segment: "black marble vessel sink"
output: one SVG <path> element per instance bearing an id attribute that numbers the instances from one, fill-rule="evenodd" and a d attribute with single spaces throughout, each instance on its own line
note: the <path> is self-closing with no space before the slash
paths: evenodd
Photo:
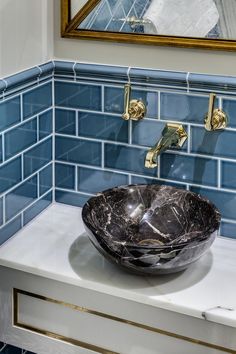
<path id="1" fill-rule="evenodd" d="M 220 224 L 220 213 L 210 201 L 192 192 L 168 186 L 152 185 L 128 185 L 107 190 L 90 199 L 84 206 L 82 212 L 83 221 L 91 241 L 98 250 L 109 260 L 136 273 L 149 274 L 164 274 L 177 272 L 186 268 L 208 250 L 215 238 Z"/>

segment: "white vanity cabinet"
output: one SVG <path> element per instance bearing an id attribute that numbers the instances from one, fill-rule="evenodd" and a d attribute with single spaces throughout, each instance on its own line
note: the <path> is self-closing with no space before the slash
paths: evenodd
<path id="1" fill-rule="evenodd" d="M 211 354 L 236 353 L 236 335 L 235 294 L 229 294 L 228 281 L 226 276 L 218 286 L 219 292 L 214 289 L 207 295 L 206 290 L 213 282 L 213 268 L 219 252 L 218 248 L 194 265 L 192 269 L 180 274 L 161 278 L 151 277 L 146 278 L 127 274 L 105 261 L 89 242 L 84 232 L 78 209 L 59 205 L 54 205 L 0 249 L 0 340 L 30 350 L 39 354 L 115 353 L 124 354 Z M 229 252 L 226 264 L 232 266 L 234 261 Z M 236 267 L 230 270 L 230 277 L 236 271 Z M 233 241 L 228 245 L 224 246 L 232 250 Z M 200 311 L 203 302 L 206 310 Z"/>

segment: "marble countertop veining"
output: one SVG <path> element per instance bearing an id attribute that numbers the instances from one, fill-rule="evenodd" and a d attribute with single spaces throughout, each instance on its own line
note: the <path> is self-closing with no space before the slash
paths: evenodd
<path id="1" fill-rule="evenodd" d="M 109 263 L 103 257 L 90 242 L 84 230 L 81 214 L 81 208 L 77 208 L 60 204 L 53 204 L 0 248 L 0 265 L 71 284 L 127 299 L 199 318 L 205 318 L 210 321 L 234 327 L 236 328 L 236 240 L 218 237 L 208 252 L 198 261 L 189 267 L 186 271 L 170 275 L 160 276 L 144 276 L 132 275 Z"/>

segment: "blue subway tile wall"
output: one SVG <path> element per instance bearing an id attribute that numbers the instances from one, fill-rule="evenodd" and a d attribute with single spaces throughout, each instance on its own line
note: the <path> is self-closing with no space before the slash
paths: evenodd
<path id="1" fill-rule="evenodd" d="M 236 150 L 234 142 L 236 135 L 236 121 L 234 115 L 236 104 L 236 78 L 232 77 L 156 70 L 151 69 L 118 67 L 79 63 L 55 62 L 55 100 L 56 112 L 55 116 L 56 138 L 55 150 L 56 166 L 55 172 L 56 184 L 55 196 L 56 201 L 77 206 L 81 206 L 92 195 L 103 189 L 126 183 L 161 183 L 187 189 L 193 190 L 209 197 L 220 209 L 223 217 L 221 235 L 236 238 L 236 181 L 234 177 L 236 170 Z M 161 136 L 164 125 L 169 122 L 178 122 L 183 124 L 189 135 L 187 142 L 181 149 L 170 149 L 160 157 L 158 168 L 148 169 L 144 167 L 144 159 L 148 148 L 154 145 Z M 124 107 L 124 83 L 130 80 L 132 85 L 132 98 L 141 99 L 147 104 L 147 112 L 144 120 L 137 122 L 123 121 L 121 117 Z M 217 93 L 215 107 L 223 107 L 228 115 L 229 124 L 226 130 L 221 132 L 207 132 L 204 128 L 204 120 L 208 109 L 209 95 L 212 91 Z"/>
<path id="2" fill-rule="evenodd" d="M 53 97 L 52 75 L 53 75 L 54 64 L 50 62 L 11 76 L 4 79 L 6 86 L 0 94 L 0 197 L 0 244 L 6 241 L 37 215 L 52 202 L 51 192 L 53 187 L 52 178 L 52 171 L 53 133 L 52 129 L 53 125 L 53 109 L 52 105 Z"/>
<path id="3" fill-rule="evenodd" d="M 139 68 L 118 67 L 109 65 L 57 61 L 44 64 L 1 81 L 0 105 L 0 229 L 6 238 L 31 220 L 53 200 L 55 183 L 55 201 L 80 206 L 92 195 L 103 189 L 127 183 L 162 183 L 196 191 L 208 196 L 219 206 L 223 216 L 221 231 L 222 236 L 236 237 L 236 217 L 232 211 L 236 206 L 236 181 L 234 177 L 236 170 L 236 150 L 234 142 L 236 135 L 236 121 L 234 115 L 236 104 L 236 78 L 232 77 L 167 71 Z M 148 148 L 155 144 L 160 137 L 164 127 L 167 122 L 178 122 L 183 124 L 189 135 L 188 140 L 181 149 L 170 149 L 159 158 L 158 168 L 148 169 L 144 167 L 144 159 Z M 204 128 L 204 118 L 208 110 L 209 93 L 213 91 L 217 93 L 216 107 L 223 107 L 229 118 L 229 124 L 226 130 L 221 132 L 207 132 Z M 124 107 L 124 85 L 129 79 L 132 85 L 132 98 L 143 100 L 148 107 L 144 121 L 124 121 L 121 117 Z M 137 14 L 145 8 L 144 2 L 137 2 L 137 7 L 131 10 Z M 115 11 L 127 13 L 127 8 L 117 6 Z M 106 2 L 110 7 L 117 3 L 110 0 Z M 222 206 L 219 200 L 225 200 Z"/>

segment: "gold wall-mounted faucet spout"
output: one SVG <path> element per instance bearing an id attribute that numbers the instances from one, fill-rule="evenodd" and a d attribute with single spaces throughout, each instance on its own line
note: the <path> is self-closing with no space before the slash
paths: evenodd
<path id="1" fill-rule="evenodd" d="M 146 112 L 146 108 L 145 105 L 142 100 L 138 100 L 136 99 L 130 100 L 131 94 L 131 84 L 129 83 L 124 85 L 124 112 L 122 116 L 123 120 L 127 120 L 131 119 L 137 121 L 144 118 Z"/>
<path id="2" fill-rule="evenodd" d="M 168 123 L 163 130 L 161 139 L 148 151 L 146 156 L 145 163 L 145 167 L 148 168 L 153 168 L 157 166 L 157 156 L 160 156 L 159 155 L 170 147 L 176 146 L 177 147 L 182 147 L 188 136 L 185 130 L 182 125 L 173 123 Z"/>
<path id="3" fill-rule="evenodd" d="M 225 129 L 228 121 L 227 116 L 224 111 L 218 108 L 214 109 L 214 106 L 216 95 L 217 94 L 211 93 L 209 99 L 209 105 L 208 112 L 205 118 L 205 129 L 208 131 L 212 131 Z"/>

